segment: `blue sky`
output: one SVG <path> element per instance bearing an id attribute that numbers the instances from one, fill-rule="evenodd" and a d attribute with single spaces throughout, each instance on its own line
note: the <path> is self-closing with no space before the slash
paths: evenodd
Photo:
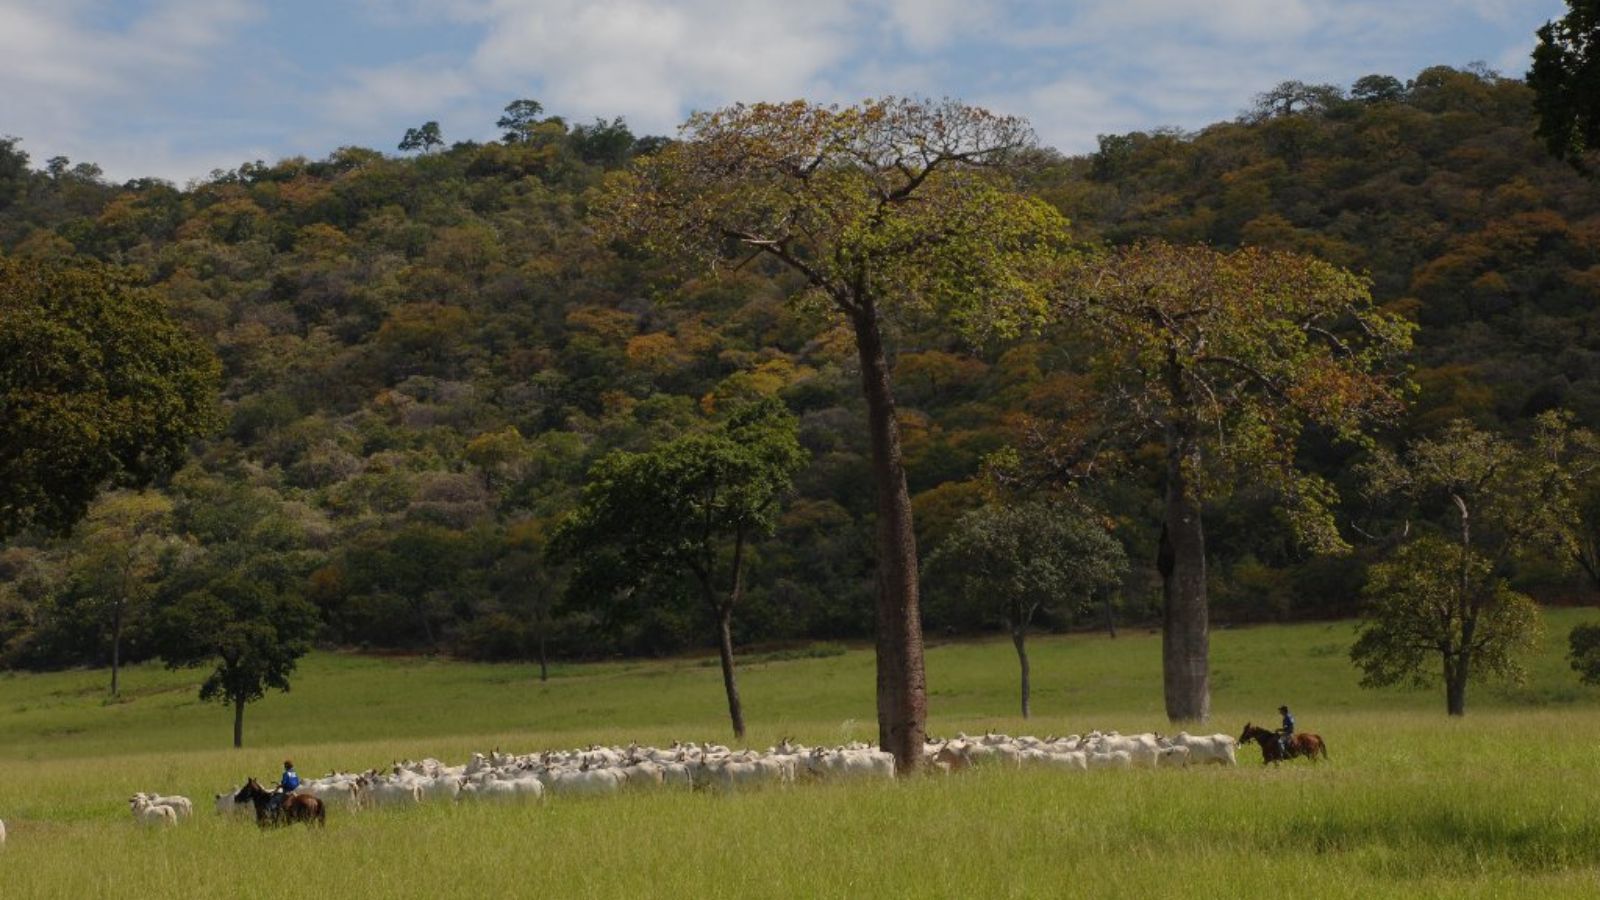
<path id="1" fill-rule="evenodd" d="M 1372 71 L 1408 77 L 1427 65 L 1481 62 L 1511 75 L 1524 72 L 1536 26 L 1566 10 L 1559 0 L 710 0 L 0 0 L 0 133 L 20 137 L 37 164 L 56 154 L 99 163 L 114 180 L 150 175 L 183 182 L 216 168 L 298 154 L 316 158 L 350 143 L 391 151 L 406 128 L 437 119 L 447 140 L 491 138 L 500 109 L 513 98 L 532 97 L 572 121 L 623 115 L 637 133 L 671 133 L 687 111 L 732 102 L 800 97 L 843 102 L 889 93 L 956 97 L 1030 118 L 1044 143 L 1072 153 L 1092 148 L 1097 134 L 1167 126 L 1191 128 L 1238 114 L 1255 94 L 1287 78 L 1344 84 Z"/>

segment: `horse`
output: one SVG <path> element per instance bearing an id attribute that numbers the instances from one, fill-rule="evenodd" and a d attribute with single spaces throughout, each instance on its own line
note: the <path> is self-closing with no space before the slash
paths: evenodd
<path id="1" fill-rule="evenodd" d="M 320 826 L 325 826 L 325 806 L 319 798 L 306 794 L 295 793 L 286 797 L 276 809 L 272 808 L 274 793 L 266 790 L 252 776 L 234 797 L 236 802 L 251 802 L 255 808 L 257 825 L 261 827 L 299 823 L 310 824 L 314 822 Z"/>
<path id="2" fill-rule="evenodd" d="M 1275 763 L 1299 757 L 1305 757 L 1315 762 L 1319 758 L 1328 759 L 1326 744 L 1319 735 L 1312 733 L 1296 733 L 1289 738 L 1286 754 L 1279 742 L 1277 733 L 1247 723 L 1239 739 L 1239 745 L 1255 741 L 1261 749 L 1263 757 L 1263 764 Z"/>

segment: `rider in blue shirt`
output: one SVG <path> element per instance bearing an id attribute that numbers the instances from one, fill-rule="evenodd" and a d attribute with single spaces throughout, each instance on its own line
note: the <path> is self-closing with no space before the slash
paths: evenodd
<path id="1" fill-rule="evenodd" d="M 1283 757 L 1288 758 L 1289 742 L 1295 732 L 1295 719 L 1286 705 L 1277 708 L 1282 716 L 1282 723 L 1278 733 L 1278 738 Z"/>
<path id="2" fill-rule="evenodd" d="M 284 800 L 300 787 L 300 779 L 294 768 L 292 760 L 284 760 L 284 772 L 278 785 L 279 789 L 274 795 L 272 809 L 275 811 L 282 806 Z"/>

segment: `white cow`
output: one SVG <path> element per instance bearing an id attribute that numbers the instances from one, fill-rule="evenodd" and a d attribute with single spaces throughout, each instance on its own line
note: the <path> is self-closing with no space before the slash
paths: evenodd
<path id="1" fill-rule="evenodd" d="M 549 787 L 557 796 L 571 795 L 609 795 L 618 793 L 624 778 L 619 770 L 602 768 L 560 771 L 551 774 Z"/>
<path id="2" fill-rule="evenodd" d="M 1193 736 L 1184 731 L 1170 739 L 1170 745 L 1186 747 L 1190 752 L 1190 761 L 1195 764 L 1212 763 L 1229 766 L 1237 765 L 1235 740 L 1231 736 L 1219 733 L 1208 736 Z"/>
<path id="3" fill-rule="evenodd" d="M 245 815 L 253 811 L 253 805 L 249 802 L 240 802 L 235 800 L 235 792 L 214 794 L 214 806 L 218 814 L 226 816 Z"/>
<path id="4" fill-rule="evenodd" d="M 130 799 L 130 810 L 136 822 L 149 826 L 175 826 L 177 822 L 177 813 L 169 806 L 152 804 L 139 796 Z"/>
<path id="5" fill-rule="evenodd" d="M 165 796 L 157 794 L 146 794 L 141 792 L 133 795 L 137 798 L 143 798 L 151 805 L 166 806 L 171 807 L 179 819 L 193 817 L 193 804 L 188 798 L 178 795 Z"/>
<path id="6" fill-rule="evenodd" d="M 1159 767 L 1185 767 L 1189 765 L 1191 753 L 1188 747 L 1175 745 L 1168 747 L 1162 747 L 1157 750 L 1156 762 Z"/>
<path id="7" fill-rule="evenodd" d="M 1095 752 L 1088 755 L 1086 760 L 1088 769 L 1103 769 L 1118 768 L 1125 769 L 1132 768 L 1132 755 L 1126 750 L 1115 750 L 1107 752 Z"/>

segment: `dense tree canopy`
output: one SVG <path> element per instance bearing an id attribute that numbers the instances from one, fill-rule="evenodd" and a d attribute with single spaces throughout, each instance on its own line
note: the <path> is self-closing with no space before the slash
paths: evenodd
<path id="1" fill-rule="evenodd" d="M 1527 82 L 1534 89 L 1539 133 L 1552 153 L 1581 166 L 1600 145 L 1600 3 L 1595 0 L 1568 0 L 1568 15 L 1540 27 Z"/>
<path id="2" fill-rule="evenodd" d="M 212 427 L 217 373 L 217 358 L 170 315 L 158 294 L 135 285 L 133 276 L 92 264 L 63 265 L 0 257 L 0 539 L 30 527 L 64 531 L 80 518 L 98 493 L 109 485 L 144 485 L 180 466 L 191 442 Z"/>

